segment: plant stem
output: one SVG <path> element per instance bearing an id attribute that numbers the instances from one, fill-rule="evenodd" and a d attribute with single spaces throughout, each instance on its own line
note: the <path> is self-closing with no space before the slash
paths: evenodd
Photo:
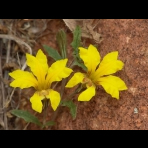
<path id="1" fill-rule="evenodd" d="M 43 120 L 43 126 L 46 122 L 47 112 L 48 102 L 47 101 L 49 100 L 44 100 L 44 107 Z"/>
<path id="2" fill-rule="evenodd" d="M 81 87 L 79 91 L 79 87 L 81 86 L 78 86 L 73 93 L 72 93 L 63 100 L 69 100 L 67 99 L 71 98 L 82 89 Z M 55 121 L 56 118 L 61 108 L 61 106 L 59 106 L 55 112 L 54 111 L 52 118 L 51 116 L 51 121 Z M 51 127 L 50 125 L 49 130 L 51 130 L 52 125 Z M 62 99 L 61 98 L 61 100 L 62 100 Z"/>

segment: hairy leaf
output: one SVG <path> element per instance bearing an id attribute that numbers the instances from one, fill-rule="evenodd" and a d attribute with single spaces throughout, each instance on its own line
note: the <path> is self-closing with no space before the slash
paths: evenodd
<path id="1" fill-rule="evenodd" d="M 74 120 L 76 118 L 77 108 L 77 106 L 70 100 L 67 101 L 62 101 L 61 104 L 63 106 L 67 106 L 70 110 L 70 112 Z"/>
<path id="2" fill-rule="evenodd" d="M 36 117 L 29 112 L 28 111 L 13 109 L 15 110 L 11 110 L 11 113 L 16 116 L 23 119 L 27 122 L 31 122 L 36 124 L 40 126 L 41 126 L 41 124 L 37 117 Z"/>
<path id="3" fill-rule="evenodd" d="M 58 52 L 58 51 L 52 48 L 47 45 L 43 45 L 44 49 L 47 51 L 48 55 L 54 59 L 55 61 L 59 60 L 63 59 L 62 58 Z"/>

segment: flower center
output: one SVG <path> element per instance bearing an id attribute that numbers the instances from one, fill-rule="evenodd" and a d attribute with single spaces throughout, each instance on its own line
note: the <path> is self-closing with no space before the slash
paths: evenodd
<path id="1" fill-rule="evenodd" d="M 40 96 L 45 96 L 49 94 L 49 91 L 47 90 L 41 90 L 39 93 Z"/>
<path id="2" fill-rule="evenodd" d="M 93 85 L 94 85 L 92 81 L 90 81 L 92 80 L 86 77 L 83 79 L 83 83 L 90 87 Z"/>

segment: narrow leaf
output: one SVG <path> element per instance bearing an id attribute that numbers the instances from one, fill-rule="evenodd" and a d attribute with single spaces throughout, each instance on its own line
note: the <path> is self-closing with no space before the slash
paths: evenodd
<path id="1" fill-rule="evenodd" d="M 72 41 L 71 45 L 73 48 L 74 49 L 73 54 L 75 60 L 73 65 L 76 65 L 80 67 L 84 70 L 87 71 L 87 70 L 86 66 L 82 63 L 82 60 L 79 55 L 79 51 L 78 47 L 80 47 L 81 41 L 81 30 L 80 26 L 77 26 L 73 33 L 73 43 Z"/>
<path id="2" fill-rule="evenodd" d="M 63 59 L 62 58 L 58 52 L 58 51 L 52 48 L 47 45 L 43 45 L 44 49 L 47 51 L 48 55 L 54 59 L 55 61 L 59 60 Z"/>
<path id="3" fill-rule="evenodd" d="M 87 68 L 84 64 L 77 61 L 75 61 L 73 65 L 76 65 L 80 67 L 85 71 L 87 71 Z"/>
<path id="4" fill-rule="evenodd" d="M 56 38 L 61 51 L 62 58 L 66 58 L 67 56 L 67 45 L 66 34 L 64 30 L 61 30 L 57 33 Z"/>
<path id="5" fill-rule="evenodd" d="M 75 49 L 73 50 L 78 51 L 78 47 L 80 46 L 81 38 L 81 30 L 80 26 L 77 26 L 73 33 L 73 40 L 71 44 L 71 46 Z"/>
<path id="6" fill-rule="evenodd" d="M 67 101 L 62 101 L 61 104 L 63 106 L 67 106 L 70 110 L 70 112 L 74 120 L 76 118 L 77 108 L 77 106 L 70 100 Z"/>
<path id="7" fill-rule="evenodd" d="M 41 124 L 37 117 L 36 117 L 27 111 L 14 109 L 15 110 L 11 110 L 11 113 L 16 116 L 23 119 L 27 122 L 31 122 L 36 124 L 40 126 L 41 126 Z"/>

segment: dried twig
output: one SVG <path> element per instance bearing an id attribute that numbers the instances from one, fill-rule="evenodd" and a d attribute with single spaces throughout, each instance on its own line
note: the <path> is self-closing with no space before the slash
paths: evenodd
<path id="1" fill-rule="evenodd" d="M 32 50 L 30 46 L 26 43 L 20 39 L 12 35 L 10 35 L 0 34 L 0 38 L 9 39 L 9 40 L 13 40 L 22 45 L 24 45 L 28 48 L 28 52 L 31 54 L 32 54 Z M 14 92 L 15 91 L 15 87 L 12 91 L 12 92 L 9 99 L 8 103 L 10 103 L 11 100 Z M 25 62 L 22 67 L 21 69 L 24 70 L 26 67 L 26 62 Z"/>
<path id="2" fill-rule="evenodd" d="M 1 80 L 1 85 L 2 99 L 2 103 L 3 109 L 5 104 L 6 99 L 5 98 L 5 93 L 4 84 Z M 5 111 L 3 114 L 4 123 L 4 127 L 7 131 L 8 130 L 7 117 Z M 2 69 L 2 65 L 1 61 L 2 53 L 2 46 L 0 49 L 0 75 L 3 80 Z"/>
<path id="3" fill-rule="evenodd" d="M 17 55 L 19 67 L 21 67 L 21 64 L 18 52 L 17 51 Z"/>
<path id="4" fill-rule="evenodd" d="M 29 121 L 23 129 L 24 130 L 26 130 L 30 123 Z"/>
<path id="5" fill-rule="evenodd" d="M 0 38 L 11 40 L 15 41 L 16 42 L 19 44 L 24 45 L 27 47 L 29 53 L 32 54 L 32 50 L 30 46 L 26 43 L 20 39 L 15 36 L 12 35 L 0 34 Z M 14 87 L 11 93 L 8 101 L 6 105 L 5 94 L 4 85 L 2 81 L 1 83 L 2 93 L 3 103 L 2 101 L 3 105 L 3 109 L 11 102 L 13 94 L 14 94 L 15 89 Z M 8 63 L 10 55 L 10 45 L 11 41 L 8 41 L 8 47 L 7 52 L 6 63 Z M 6 113 L 2 113 L 4 114 L 3 117 L 4 115 L 3 119 L 4 117 L 4 123 L 5 127 L 4 127 L 7 131 L 8 127 L 7 122 L 7 118 Z M 2 78 L 2 71 L 1 62 L 2 52 L 2 48 L 0 48 L 0 73 Z M 26 62 L 25 62 L 22 67 L 21 69 L 24 70 L 26 67 Z M 6 77 L 6 72 L 5 75 Z M 8 76 L 8 73 L 7 74 Z"/>
<path id="6" fill-rule="evenodd" d="M 32 54 L 32 50 L 30 46 L 26 43 L 17 37 L 12 35 L 10 35 L 0 34 L 0 38 L 2 38 L 15 41 L 19 44 L 24 45 L 28 48 L 28 52 L 31 54 Z M 26 67 L 26 63 L 24 63 L 23 67 L 22 65 L 22 69 L 23 71 Z"/>
<path id="7" fill-rule="evenodd" d="M 0 124 L 3 128 L 4 127 L 3 116 L 3 108 L 2 104 L 3 104 L 2 96 L 0 96 Z M 0 70 L 0 85 L 2 82 L 1 74 L 2 75 L 1 71 Z M 2 48 L 2 43 L 0 39 L 0 51 Z M 1 66 L 1 55 L 0 57 L 0 66 Z M 0 88 L 0 91 L 2 91 L 2 88 Z M 1 94 L 2 94 L 2 93 L 1 92 Z M 1 67 L 0 67 L 0 68 L 1 68 Z"/>
<path id="8" fill-rule="evenodd" d="M 6 52 L 6 65 L 9 61 L 10 57 L 10 50 L 11 46 L 10 48 L 11 44 L 11 42 L 12 41 L 8 40 L 8 46 Z M 4 73 L 4 79 L 8 79 L 8 70 L 5 70 Z"/>
<path id="9" fill-rule="evenodd" d="M 19 93 L 18 100 L 18 104 L 16 108 L 17 109 L 18 109 L 20 105 L 21 95 L 22 90 L 20 88 Z"/>

